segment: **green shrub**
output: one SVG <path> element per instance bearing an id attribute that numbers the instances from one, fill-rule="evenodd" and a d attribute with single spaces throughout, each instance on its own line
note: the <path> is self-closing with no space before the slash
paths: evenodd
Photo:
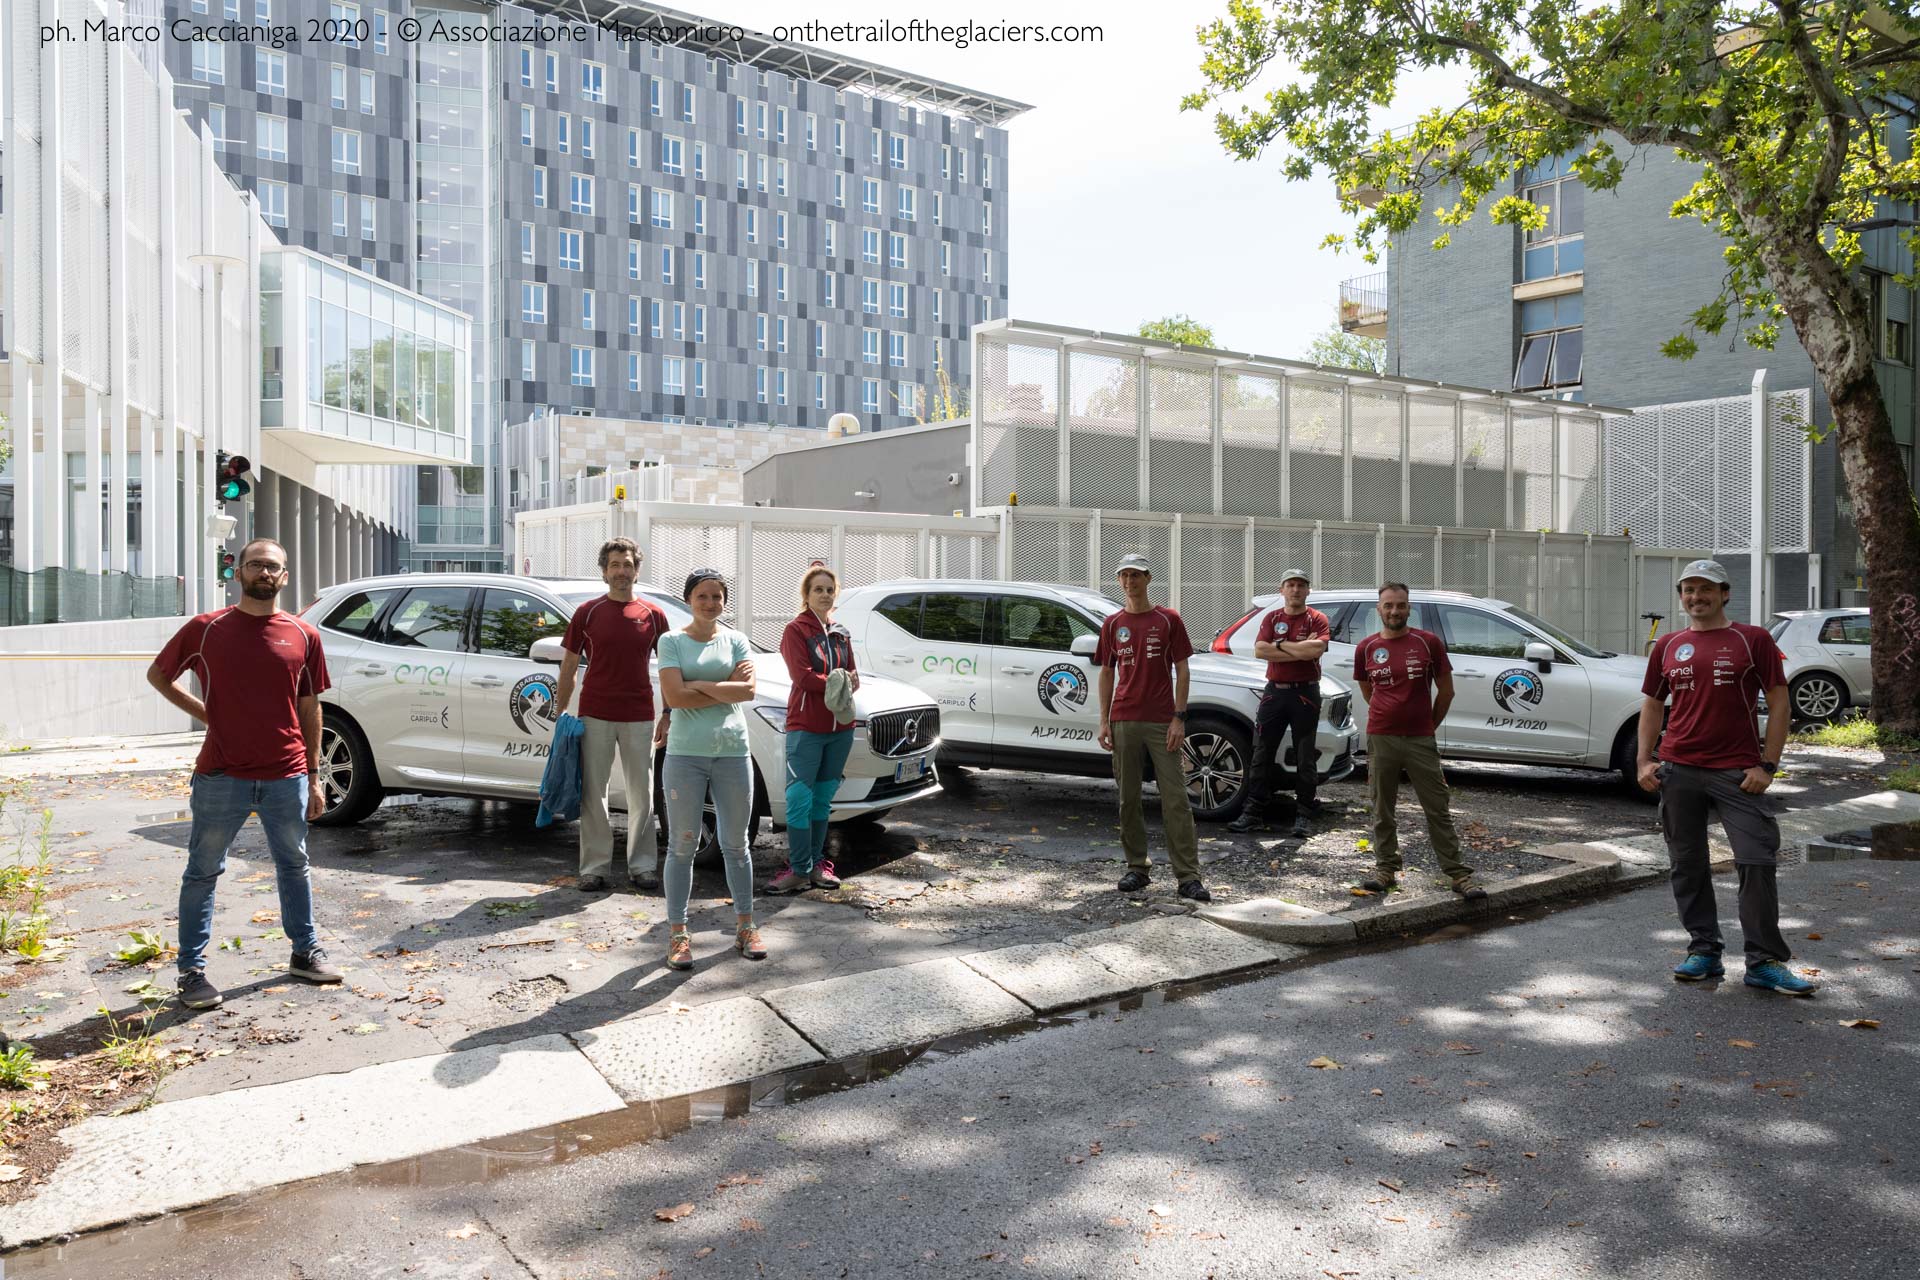
<path id="1" fill-rule="evenodd" d="M 1881 730 L 1877 724 L 1861 715 L 1829 724 L 1809 726 L 1794 733 L 1791 740 L 1799 744 L 1849 748 L 1872 748 L 1887 752 L 1920 752 L 1920 740 L 1907 735 Z"/>
<path id="2" fill-rule="evenodd" d="M 0 1053 L 0 1087 L 16 1090 L 34 1088 L 47 1079 L 49 1072 L 36 1062 L 33 1048 L 26 1044 L 15 1044 Z"/>
<path id="3" fill-rule="evenodd" d="M 1898 790 L 1920 793 L 1920 765 L 1907 765 L 1889 774 L 1885 780 L 1888 787 Z"/>

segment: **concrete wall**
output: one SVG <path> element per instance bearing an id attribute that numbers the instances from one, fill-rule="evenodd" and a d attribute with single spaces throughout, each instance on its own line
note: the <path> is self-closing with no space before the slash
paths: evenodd
<path id="1" fill-rule="evenodd" d="M 0 630 L 0 744 L 17 745 L 56 738 L 102 735 L 135 735 L 186 731 L 197 727 L 191 719 L 168 704 L 145 681 L 145 670 L 185 617 L 16 627 Z"/>
<path id="2" fill-rule="evenodd" d="M 972 488 L 967 459 L 970 424 L 930 424 L 841 439 L 790 452 L 781 452 L 745 471 L 744 501 L 781 507 L 857 511 L 881 511 L 947 516 L 966 509 Z M 961 477 L 956 485 L 947 479 L 955 473 Z M 875 495 L 867 498 L 854 497 L 858 491 Z"/>

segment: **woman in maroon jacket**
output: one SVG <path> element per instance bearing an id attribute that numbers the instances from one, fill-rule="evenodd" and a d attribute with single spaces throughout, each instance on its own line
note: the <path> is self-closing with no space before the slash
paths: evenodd
<path id="1" fill-rule="evenodd" d="M 859 685 L 849 633 L 829 618 L 838 592 L 837 574 L 818 564 L 809 568 L 799 583 L 802 611 L 784 630 L 780 648 L 791 682 L 787 711 L 786 762 L 786 815 L 790 854 L 790 866 L 766 887 L 771 894 L 795 893 L 810 886 L 827 889 L 840 887 L 831 863 L 823 859 L 831 807 L 852 743 L 852 722 L 840 726 L 824 699 L 830 672 L 845 670 L 853 690 Z"/>

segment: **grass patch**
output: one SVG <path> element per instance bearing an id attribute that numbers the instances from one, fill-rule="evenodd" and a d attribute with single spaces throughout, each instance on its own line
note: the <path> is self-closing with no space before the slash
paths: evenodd
<path id="1" fill-rule="evenodd" d="M 1885 780 L 1888 787 L 1903 791 L 1920 793 L 1920 765 L 1907 765 L 1889 774 Z"/>
<path id="2" fill-rule="evenodd" d="M 1920 740 L 1908 735 L 1883 730 L 1874 722 L 1862 716 L 1856 716 L 1835 723 L 1809 726 L 1792 734 L 1792 741 L 1800 744 L 1830 747 L 1879 749 L 1884 752 L 1920 752 Z"/>

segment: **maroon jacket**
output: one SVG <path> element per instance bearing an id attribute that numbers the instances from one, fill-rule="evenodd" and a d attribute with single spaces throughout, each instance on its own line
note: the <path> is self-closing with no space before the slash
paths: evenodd
<path id="1" fill-rule="evenodd" d="M 856 670 L 850 635 L 839 623 L 827 628 L 809 609 L 790 622 L 784 630 L 780 648 L 791 682 L 788 704 L 787 729 L 824 733 L 851 731 L 851 725 L 839 725 L 823 700 L 827 674 L 834 669 Z"/>

